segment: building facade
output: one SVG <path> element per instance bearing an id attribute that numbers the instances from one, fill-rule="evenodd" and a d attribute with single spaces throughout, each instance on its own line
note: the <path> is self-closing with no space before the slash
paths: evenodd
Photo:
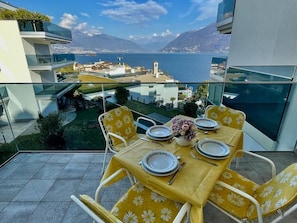
<path id="1" fill-rule="evenodd" d="M 264 0 L 260 1 L 254 0 L 224 0 L 218 5 L 217 28 L 220 33 L 231 34 L 230 50 L 228 56 L 226 74 L 224 81 L 246 82 L 241 85 L 246 86 L 257 81 L 261 81 L 265 84 L 254 84 L 254 89 L 259 92 L 253 96 L 258 100 L 258 104 L 267 107 L 266 113 L 262 114 L 256 110 L 252 110 L 248 111 L 247 122 L 244 127 L 246 132 L 254 138 L 261 145 L 268 150 L 287 151 L 295 150 L 297 138 L 297 125 L 295 115 L 297 108 L 296 98 L 297 94 L 295 87 L 296 77 L 297 53 L 297 25 L 294 21 L 296 15 L 297 1 L 293 0 L 282 1 L 274 0 Z M 276 127 L 276 131 L 269 135 L 269 125 L 261 132 L 261 126 L 256 127 L 257 123 L 266 122 L 273 126 L 277 119 L 279 119 Z M 252 95 L 254 92 L 250 89 L 246 89 L 246 94 Z M 265 100 L 259 100 L 263 95 L 267 95 Z M 279 85 L 273 84 L 273 81 L 281 83 Z M 251 120 L 252 116 L 257 118 L 257 120 Z M 235 98 L 239 95 L 234 94 Z M 258 90 L 262 87 L 262 91 Z"/>

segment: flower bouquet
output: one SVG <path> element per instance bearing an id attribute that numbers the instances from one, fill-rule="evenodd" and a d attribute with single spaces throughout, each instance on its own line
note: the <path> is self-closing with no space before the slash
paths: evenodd
<path id="1" fill-rule="evenodd" d="M 178 137 L 183 136 L 187 141 L 191 141 L 196 135 L 196 128 L 195 123 L 191 120 L 178 117 L 176 117 L 172 119 L 172 124 L 171 128 L 175 137 Z"/>

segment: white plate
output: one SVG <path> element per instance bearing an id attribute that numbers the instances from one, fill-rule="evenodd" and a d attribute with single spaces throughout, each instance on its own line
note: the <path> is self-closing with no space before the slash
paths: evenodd
<path id="1" fill-rule="evenodd" d="M 176 169 L 178 165 L 178 161 L 175 155 L 167 151 L 161 150 L 155 150 L 148 153 L 144 156 L 142 160 L 142 164 L 145 168 L 146 169 L 150 171 L 158 174 L 163 173 L 167 173 L 172 171 Z"/>
<path id="2" fill-rule="evenodd" d="M 172 137 L 173 139 L 173 135 L 171 135 L 167 137 L 154 137 L 148 134 L 148 132 L 146 132 L 146 136 L 151 139 L 153 140 L 160 141 L 166 141 L 171 139 Z"/>
<path id="3" fill-rule="evenodd" d="M 176 169 L 172 170 L 172 171 L 165 173 L 158 173 L 151 171 L 148 169 L 142 164 L 143 169 L 150 174 L 156 176 L 168 176 L 172 174 L 176 171 L 177 171 L 177 170 L 179 167 L 179 165 L 177 165 Z"/>
<path id="4" fill-rule="evenodd" d="M 158 138 L 164 138 L 168 137 L 172 135 L 172 132 L 170 128 L 166 126 L 162 125 L 154 125 L 156 126 L 152 126 L 147 130 L 147 134 L 151 136 L 151 137 Z"/>
<path id="5" fill-rule="evenodd" d="M 220 127 L 220 125 L 215 126 L 217 127 L 211 128 L 206 128 L 208 127 L 204 128 L 206 127 L 201 127 L 196 125 L 197 128 L 201 130 L 209 131 L 213 131 L 219 129 Z"/>
<path id="6" fill-rule="evenodd" d="M 201 154 L 213 159 L 223 159 L 227 157 L 230 153 L 230 150 L 228 146 L 224 143 L 219 141 L 206 139 L 208 140 L 202 140 L 198 142 L 196 146 L 196 150 Z"/>
<path id="7" fill-rule="evenodd" d="M 218 125 L 218 123 L 214 120 L 207 118 L 198 118 L 194 120 L 194 124 L 195 123 L 197 127 L 211 129 L 216 128 Z"/>

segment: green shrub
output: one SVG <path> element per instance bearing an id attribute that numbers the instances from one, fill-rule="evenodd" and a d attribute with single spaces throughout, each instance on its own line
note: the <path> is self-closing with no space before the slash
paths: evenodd
<path id="1" fill-rule="evenodd" d="M 41 115 L 38 121 L 40 132 L 40 138 L 42 143 L 49 146 L 54 149 L 60 149 L 64 147 L 65 145 L 64 133 L 64 129 L 62 119 L 59 113 L 54 112 L 47 115 L 49 116 L 43 117 Z"/>

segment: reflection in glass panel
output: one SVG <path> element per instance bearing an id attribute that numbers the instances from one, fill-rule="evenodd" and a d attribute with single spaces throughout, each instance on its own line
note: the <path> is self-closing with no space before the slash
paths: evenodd
<path id="1" fill-rule="evenodd" d="M 290 72 L 285 75 L 279 73 L 280 69 L 273 69 L 272 67 L 262 68 L 258 71 L 245 69 L 233 68 L 228 69 L 226 76 L 226 84 L 224 90 L 223 105 L 244 111 L 247 116 L 247 121 L 270 138 L 276 141 L 283 116 L 291 89 L 291 84 L 290 80 L 293 73 Z M 265 73 L 264 70 L 270 70 L 278 71 L 278 73 Z"/>

